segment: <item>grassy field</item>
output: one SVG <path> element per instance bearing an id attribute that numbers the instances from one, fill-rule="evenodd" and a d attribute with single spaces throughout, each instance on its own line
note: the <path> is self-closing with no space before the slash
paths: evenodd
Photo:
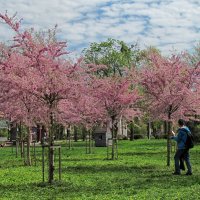
<path id="1" fill-rule="evenodd" d="M 36 148 L 37 159 L 36 166 L 24 167 L 23 162 L 20 158 L 15 158 L 15 150 L 13 153 L 11 147 L 5 147 L 0 149 L 0 199 L 25 199 L 29 200 L 44 199 L 83 199 L 92 200 L 120 199 L 124 200 L 129 199 L 145 199 L 149 200 L 168 199 L 172 200 L 174 199 L 193 200 L 200 199 L 200 145 L 191 150 L 191 161 L 193 168 L 193 176 L 184 176 L 185 172 L 180 176 L 173 176 L 173 156 L 171 160 L 171 167 L 166 166 L 166 140 L 138 140 L 133 142 L 127 141 L 119 141 L 119 159 L 114 161 L 107 159 L 106 148 L 94 148 L 94 153 L 89 155 L 85 153 L 84 143 L 78 142 L 74 144 L 74 149 L 70 150 L 63 144 L 62 147 L 62 181 L 58 182 L 58 154 L 56 151 L 56 159 L 55 182 L 52 186 L 42 183 L 41 150 L 41 146 Z M 171 154 L 174 155 L 174 150 Z M 47 177 L 47 171 L 45 175 Z"/>

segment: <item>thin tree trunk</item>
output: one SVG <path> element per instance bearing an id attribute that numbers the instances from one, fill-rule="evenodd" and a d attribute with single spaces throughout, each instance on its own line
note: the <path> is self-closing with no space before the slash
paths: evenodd
<path id="1" fill-rule="evenodd" d="M 31 166 L 31 157 L 30 150 L 31 136 L 31 130 L 30 126 L 26 129 L 28 130 L 27 141 L 27 160 L 26 164 L 29 166 Z"/>
<path id="2" fill-rule="evenodd" d="M 69 146 L 68 146 L 70 150 L 71 148 L 71 128 L 69 126 L 67 129 L 67 142 Z"/>
<path id="3" fill-rule="evenodd" d="M 20 151 L 21 155 L 21 159 L 22 158 L 24 157 L 24 153 L 23 149 L 24 151 L 23 143 L 22 130 L 22 125 L 20 120 L 19 127 L 19 141 L 20 147 L 21 153 Z"/>
<path id="4" fill-rule="evenodd" d="M 168 125 L 167 140 L 167 166 L 170 166 L 171 150 L 171 140 L 170 138 L 171 134 L 172 128 L 171 124 L 172 126 L 171 121 L 171 114 L 169 114 L 168 117 Z"/>
<path id="5" fill-rule="evenodd" d="M 54 130 L 53 113 L 51 113 L 50 118 L 50 122 L 49 137 L 49 179 L 48 181 L 51 185 L 54 179 L 54 146 L 53 148 L 54 143 L 53 140 L 54 140 L 53 136 Z"/>
<path id="6" fill-rule="evenodd" d="M 86 137 L 87 131 L 85 127 L 83 127 L 82 130 L 82 140 L 85 141 Z"/>
<path id="7" fill-rule="evenodd" d="M 20 143 L 21 153 L 21 158 L 24 158 L 25 154 L 24 156 L 24 143 L 23 138 L 21 141 L 20 139 Z"/>
<path id="8" fill-rule="evenodd" d="M 152 134 L 155 135 L 156 135 L 157 129 L 155 126 L 155 124 L 152 120 L 151 124 L 152 130 Z"/>
<path id="9" fill-rule="evenodd" d="M 133 141 L 134 139 L 134 129 L 133 122 L 131 122 L 130 125 L 130 141 Z"/>
<path id="10" fill-rule="evenodd" d="M 115 149 L 117 140 L 116 136 L 117 138 L 117 124 L 115 122 L 115 117 L 112 117 L 112 154 L 111 159 L 114 160 L 115 158 Z"/>
<path id="11" fill-rule="evenodd" d="M 49 145 L 49 182 L 51 185 L 54 179 L 54 152 L 53 145 Z"/>
<path id="12" fill-rule="evenodd" d="M 112 155 L 111 159 L 114 160 L 115 156 L 115 139 L 116 138 L 112 137 Z"/>
<path id="13" fill-rule="evenodd" d="M 42 127 L 43 126 L 39 125 L 39 133 L 38 142 L 40 142 L 42 144 L 43 143 L 42 138 Z"/>
<path id="14" fill-rule="evenodd" d="M 74 127 L 74 141 L 77 142 L 78 140 L 78 129 L 75 125 Z"/>
<path id="15" fill-rule="evenodd" d="M 164 134 L 167 135 L 168 131 L 168 125 L 167 121 L 164 121 Z"/>
<path id="16" fill-rule="evenodd" d="M 86 148 L 86 152 L 87 154 L 91 154 L 92 152 L 92 130 L 91 129 L 87 130 L 85 129 L 88 134 L 86 137 L 86 143 L 85 141 Z"/>
<path id="17" fill-rule="evenodd" d="M 62 125 L 59 125 L 59 136 L 58 134 L 59 140 L 61 140 L 63 139 L 64 127 Z"/>
<path id="18" fill-rule="evenodd" d="M 147 134 L 149 140 L 151 136 L 151 121 L 149 120 L 147 124 Z"/>
<path id="19" fill-rule="evenodd" d="M 88 131 L 89 135 L 89 154 L 91 154 L 91 130 Z"/>

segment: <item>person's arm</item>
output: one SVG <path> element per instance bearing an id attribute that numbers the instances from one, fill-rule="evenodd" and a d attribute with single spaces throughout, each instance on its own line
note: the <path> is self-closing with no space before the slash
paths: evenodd
<path id="1" fill-rule="evenodd" d="M 170 138 L 176 141 L 177 141 L 177 136 L 175 136 L 175 133 L 172 129 L 172 136 Z"/>

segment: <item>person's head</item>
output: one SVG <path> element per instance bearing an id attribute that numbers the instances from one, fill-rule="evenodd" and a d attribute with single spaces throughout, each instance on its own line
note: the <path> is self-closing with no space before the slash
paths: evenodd
<path id="1" fill-rule="evenodd" d="M 178 125 L 181 127 L 185 125 L 185 121 L 183 119 L 179 119 L 178 121 Z"/>

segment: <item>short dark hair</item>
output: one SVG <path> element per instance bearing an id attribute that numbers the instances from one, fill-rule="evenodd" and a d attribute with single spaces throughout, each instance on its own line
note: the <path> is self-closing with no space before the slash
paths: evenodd
<path id="1" fill-rule="evenodd" d="M 179 119 L 178 122 L 179 125 L 181 126 L 185 125 L 185 121 L 183 119 Z"/>

